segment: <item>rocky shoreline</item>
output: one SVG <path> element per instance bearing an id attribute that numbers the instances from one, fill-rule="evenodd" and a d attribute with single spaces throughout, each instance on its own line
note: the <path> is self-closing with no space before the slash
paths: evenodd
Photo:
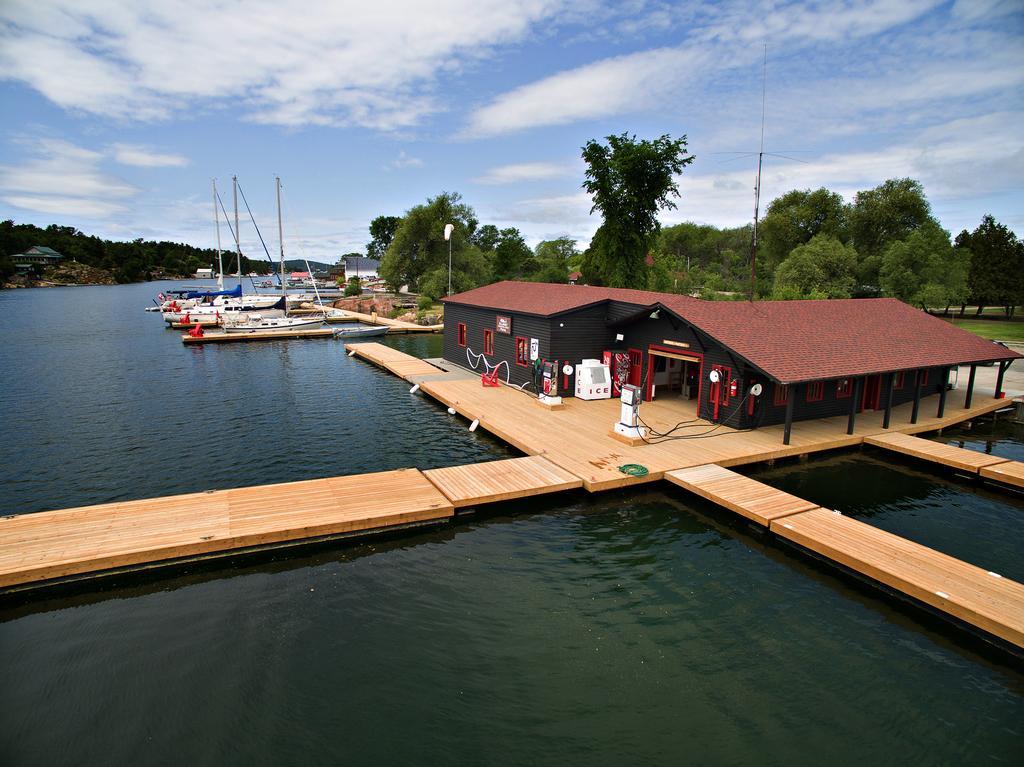
<path id="1" fill-rule="evenodd" d="M 108 270 L 75 262 L 67 262 L 55 267 L 48 267 L 39 278 L 28 275 L 14 275 L 5 280 L 2 287 L 8 289 L 84 286 L 113 285 L 118 284 L 112 273 Z M 150 280 L 179 279 L 189 279 L 192 275 L 159 274 L 150 274 Z"/>

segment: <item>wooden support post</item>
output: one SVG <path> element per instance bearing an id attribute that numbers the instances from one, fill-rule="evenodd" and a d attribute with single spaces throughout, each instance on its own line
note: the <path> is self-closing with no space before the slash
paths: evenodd
<path id="1" fill-rule="evenodd" d="M 996 399 L 1000 398 L 1002 394 L 1004 375 L 1010 364 L 1010 361 L 1002 361 L 998 362 L 999 368 L 997 376 L 994 395 Z"/>
<path id="2" fill-rule="evenodd" d="M 892 410 L 894 387 L 895 373 L 888 373 L 886 383 L 886 403 L 885 407 L 882 427 L 887 430 L 890 426 Z"/>
<path id="3" fill-rule="evenodd" d="M 911 424 L 916 424 L 918 420 L 919 412 L 921 389 L 921 385 L 920 381 L 921 377 L 921 371 L 916 369 L 914 377 L 914 394 L 911 418 Z"/>
<path id="4" fill-rule="evenodd" d="M 790 445 L 793 414 L 798 385 L 794 384 L 789 386 L 787 390 L 787 397 L 784 432 L 784 445 Z"/>
<path id="5" fill-rule="evenodd" d="M 854 379 L 853 389 L 848 420 L 847 435 L 853 435 L 855 428 L 855 418 L 861 395 L 862 378 Z"/>
<path id="6" fill-rule="evenodd" d="M 944 368 L 941 380 L 942 387 L 941 385 L 940 397 L 936 417 L 940 418 L 944 417 L 944 413 L 949 383 L 949 368 Z"/>
<path id="7" fill-rule="evenodd" d="M 969 409 L 972 403 L 973 391 L 976 375 L 976 371 L 977 365 L 971 364 L 969 376 L 965 398 L 964 408 Z"/>

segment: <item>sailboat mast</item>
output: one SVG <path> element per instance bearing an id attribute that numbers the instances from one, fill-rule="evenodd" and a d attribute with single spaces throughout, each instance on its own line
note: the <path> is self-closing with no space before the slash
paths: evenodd
<path id="1" fill-rule="evenodd" d="M 279 177 L 275 177 L 276 181 L 276 187 L 277 209 L 280 249 L 280 278 L 282 290 L 282 294 L 285 304 L 285 316 L 287 316 L 287 296 L 285 278 L 284 247 L 283 242 L 283 230 L 281 210 L 281 183 Z"/>
<path id="2" fill-rule="evenodd" d="M 235 234 L 237 257 L 237 276 L 240 286 L 242 276 L 241 269 L 242 253 L 240 245 L 239 215 L 238 206 L 238 193 L 237 176 L 234 174 L 232 178 L 233 186 L 234 217 L 235 221 Z"/>
<path id="3" fill-rule="evenodd" d="M 213 201 L 215 216 L 216 239 L 217 245 L 218 267 L 218 290 L 223 291 L 223 270 L 221 241 L 219 223 L 219 217 L 218 202 L 216 186 L 216 179 L 212 179 L 213 197 Z"/>

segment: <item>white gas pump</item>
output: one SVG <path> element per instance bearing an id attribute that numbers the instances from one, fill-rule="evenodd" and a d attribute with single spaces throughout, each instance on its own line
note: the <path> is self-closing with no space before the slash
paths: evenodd
<path id="1" fill-rule="evenodd" d="M 642 401 L 641 390 L 637 385 L 626 384 L 622 386 L 620 401 L 620 421 L 615 424 L 614 431 L 626 437 L 644 439 L 647 435 L 647 431 L 639 422 L 639 408 Z"/>

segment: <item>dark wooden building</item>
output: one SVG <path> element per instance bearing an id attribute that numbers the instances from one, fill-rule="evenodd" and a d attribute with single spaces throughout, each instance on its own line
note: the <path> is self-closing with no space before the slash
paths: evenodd
<path id="1" fill-rule="evenodd" d="M 1001 396 L 1002 377 L 1010 363 L 1021 355 L 955 327 L 895 299 L 862 299 L 813 301 L 712 302 L 679 295 L 634 290 L 505 281 L 445 298 L 444 358 L 479 372 L 499 367 L 500 378 L 518 386 L 536 385 L 536 366 L 542 360 L 557 362 L 558 369 L 612 352 L 628 362 L 625 380 L 642 388 L 645 400 L 675 396 L 692 401 L 700 418 L 742 429 L 785 422 L 787 444 L 792 421 L 848 414 L 851 433 L 857 412 L 884 409 L 887 426 L 892 406 L 914 401 L 914 421 L 921 397 L 939 392 L 942 412 L 951 368 L 970 364 L 969 403 L 977 364 L 995 362 L 1000 366 L 995 396 Z M 574 376 L 559 372 L 559 394 L 573 396 Z"/>

